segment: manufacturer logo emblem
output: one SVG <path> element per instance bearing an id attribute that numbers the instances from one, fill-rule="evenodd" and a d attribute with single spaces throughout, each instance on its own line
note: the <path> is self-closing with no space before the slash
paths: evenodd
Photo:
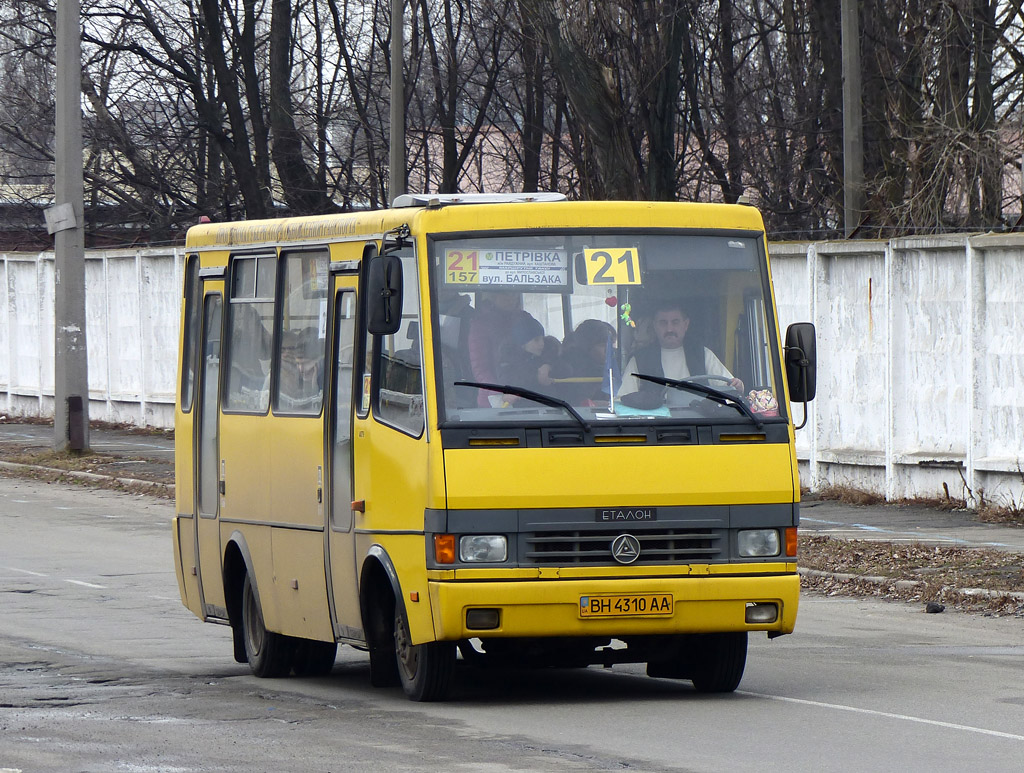
<path id="1" fill-rule="evenodd" d="M 611 552 L 614 559 L 621 564 L 628 564 L 632 563 L 638 559 L 640 554 L 641 549 L 639 540 L 634 536 L 630 534 L 621 534 L 612 541 L 611 546 Z"/>

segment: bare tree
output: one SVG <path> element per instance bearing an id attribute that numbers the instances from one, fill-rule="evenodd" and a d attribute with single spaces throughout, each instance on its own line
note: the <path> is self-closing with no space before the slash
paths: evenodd
<path id="1" fill-rule="evenodd" d="M 558 189 L 573 197 L 734 200 L 745 194 L 761 207 L 771 233 L 793 239 L 835 235 L 842 206 L 841 78 L 838 4 L 831 0 L 436 0 L 411 0 L 406 18 L 406 115 L 410 185 L 425 190 Z M 387 200 L 389 0 L 83 0 L 86 179 L 90 224 L 115 217 L 158 239 L 180 238 L 182 228 L 202 213 L 224 220 L 380 206 Z M 1020 226 L 1024 15 L 1022 0 L 860 0 L 865 119 L 866 235 Z M 8 197 L 46 195 L 52 168 L 53 0 L 0 0 L 0 181 Z"/>

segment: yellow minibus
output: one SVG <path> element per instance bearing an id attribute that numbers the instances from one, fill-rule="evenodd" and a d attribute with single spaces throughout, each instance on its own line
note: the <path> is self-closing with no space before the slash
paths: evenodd
<path id="1" fill-rule="evenodd" d="M 724 204 L 566 201 L 560 194 L 402 195 L 389 210 L 195 226 L 187 233 L 176 422 L 175 564 L 183 604 L 202 620 L 231 626 L 235 658 L 261 677 L 327 674 L 342 643 L 367 651 L 373 685 L 400 685 L 413 701 L 446 698 L 457 672 L 481 665 L 568 667 L 644 662 L 650 676 L 690 680 L 699 692 L 733 691 L 743 677 L 749 632 L 792 633 L 798 608 L 797 540 L 799 490 L 791 402 L 807 402 L 815 392 L 814 330 L 808 322 L 792 325 L 780 341 L 763 220 L 755 207 Z"/>

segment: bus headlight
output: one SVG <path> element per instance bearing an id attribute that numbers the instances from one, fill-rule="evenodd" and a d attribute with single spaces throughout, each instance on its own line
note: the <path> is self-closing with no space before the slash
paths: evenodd
<path id="1" fill-rule="evenodd" d="M 507 557 L 507 541 L 505 535 L 469 535 L 461 537 L 459 545 L 459 556 L 461 561 L 467 563 L 493 563 L 504 562 Z"/>
<path id="2" fill-rule="evenodd" d="M 737 537 L 738 554 L 742 557 L 766 557 L 775 556 L 780 553 L 780 540 L 778 531 L 774 529 L 754 529 L 739 531 Z"/>

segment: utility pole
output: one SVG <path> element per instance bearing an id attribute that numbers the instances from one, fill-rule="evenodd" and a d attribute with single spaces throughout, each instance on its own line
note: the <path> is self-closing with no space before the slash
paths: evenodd
<path id="1" fill-rule="evenodd" d="M 404 25 L 403 0 L 391 0 L 391 33 L 390 66 L 391 80 L 390 103 L 390 144 L 389 167 L 389 188 L 388 195 L 391 202 L 406 192 L 406 140 L 405 135 L 403 50 L 404 46 Z"/>
<path id="2" fill-rule="evenodd" d="M 841 0 L 841 37 L 843 81 L 843 146 L 844 168 L 844 232 L 849 238 L 860 223 L 863 208 L 863 185 L 864 179 L 863 162 L 862 96 L 859 39 L 859 0 Z"/>
<path id="3" fill-rule="evenodd" d="M 55 402 L 54 406 L 55 450 L 89 450 L 88 387 L 85 305 L 84 235 L 81 88 L 81 51 L 80 0 L 57 0 L 56 51 L 55 206 L 45 212 L 49 232 L 55 235 Z"/>

